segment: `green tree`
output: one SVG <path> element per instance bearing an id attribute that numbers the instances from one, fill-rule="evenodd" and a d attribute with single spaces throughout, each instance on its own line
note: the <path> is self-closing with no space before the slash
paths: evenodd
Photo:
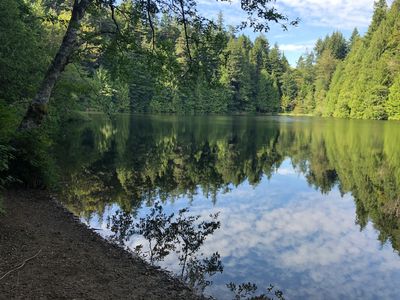
<path id="1" fill-rule="evenodd" d="M 274 45 L 274 46 L 269 52 L 268 60 L 266 68 L 271 75 L 275 76 L 277 80 L 280 93 L 281 93 L 282 79 L 283 74 L 289 69 L 289 65 L 287 60 L 283 53 L 280 50 L 277 44 Z"/>
<path id="2" fill-rule="evenodd" d="M 389 119 L 392 120 L 400 120 L 400 73 L 396 78 L 392 86 L 391 86 L 388 100 L 386 104 L 386 111 Z"/>
<path id="3" fill-rule="evenodd" d="M 227 46 L 225 57 L 225 62 L 222 67 L 221 76 L 221 83 L 229 89 L 233 96 L 230 106 L 230 111 L 251 111 L 255 109 L 254 102 L 252 98 L 252 88 L 251 75 L 252 71 L 249 59 L 249 51 L 251 47 L 251 43 L 249 39 L 243 35 L 238 38 L 231 38 Z"/>
<path id="4" fill-rule="evenodd" d="M 262 70 L 260 74 L 257 86 L 258 87 L 256 100 L 257 106 L 257 111 L 264 112 L 278 112 L 280 109 L 280 101 L 278 85 L 276 78 L 270 75 L 266 70 Z"/>
<path id="5" fill-rule="evenodd" d="M 352 48 L 355 43 L 360 37 L 360 36 L 359 32 L 357 28 L 354 28 L 354 29 L 349 40 L 349 50 L 352 49 Z"/>
<path id="6" fill-rule="evenodd" d="M 0 98 L 10 104 L 28 99 L 33 96 L 39 84 L 44 72 L 48 58 L 48 54 L 46 52 L 44 29 L 38 21 L 29 5 L 21 0 L 5 0 L 0 2 L 0 87 Z"/>
<path id="7" fill-rule="evenodd" d="M 329 49 L 325 49 L 320 56 L 315 67 L 316 72 L 315 87 L 315 100 L 318 114 L 322 114 L 324 110 L 326 96 L 330 86 L 331 80 L 336 68 L 338 61 Z"/>
<path id="8" fill-rule="evenodd" d="M 382 22 L 385 18 L 387 13 L 388 7 L 386 0 L 376 0 L 374 3 L 374 11 L 371 25 L 370 25 L 366 34 L 365 37 L 366 42 L 369 42 L 372 38 L 372 36 L 376 30 L 377 30 Z"/>
<path id="9" fill-rule="evenodd" d="M 317 57 L 317 59 L 327 50 L 329 50 L 334 57 L 335 59 L 339 59 L 343 60 L 346 56 L 348 52 L 348 44 L 342 33 L 338 31 L 336 31 L 330 35 L 328 35 L 322 40 L 323 39 L 318 39 L 317 41 L 314 49 L 316 53 Z"/>
<path id="10" fill-rule="evenodd" d="M 283 112 L 288 112 L 292 110 L 293 110 L 294 102 L 298 94 L 298 87 L 297 85 L 295 71 L 288 69 L 282 76 L 282 83 L 281 92 L 282 90 L 281 108 Z"/>
<path id="11" fill-rule="evenodd" d="M 314 84 L 315 78 L 315 70 L 314 63 L 315 57 L 313 52 L 306 54 L 306 57 L 301 56 L 298 61 L 297 66 L 297 82 L 298 90 L 297 97 L 295 101 L 295 112 L 300 113 L 311 113 L 313 108 L 315 107 L 314 94 L 315 88 Z"/>

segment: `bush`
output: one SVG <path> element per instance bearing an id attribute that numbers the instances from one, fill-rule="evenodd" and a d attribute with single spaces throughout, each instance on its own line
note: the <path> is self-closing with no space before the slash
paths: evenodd
<path id="1" fill-rule="evenodd" d="M 15 151 L 15 159 L 12 160 L 10 166 L 10 174 L 13 178 L 17 178 L 19 182 L 28 187 L 35 188 L 42 188 L 55 186 L 57 182 L 58 174 L 54 157 L 51 154 L 52 141 L 47 131 L 40 127 L 40 130 L 36 130 L 16 134 L 13 144 Z"/>
<path id="2" fill-rule="evenodd" d="M 9 175 L 9 164 L 10 162 L 14 157 L 12 153 L 14 149 L 10 146 L 0 144 L 0 214 L 4 213 L 3 201 L 3 197 L 2 193 L 9 183 L 15 181 L 13 177 Z"/>
<path id="3" fill-rule="evenodd" d="M 12 183 L 18 182 L 30 187 L 41 187 L 54 185 L 57 176 L 56 176 L 54 159 L 51 155 L 51 148 L 52 143 L 50 137 L 51 133 L 57 133 L 58 128 L 57 121 L 53 118 L 48 118 L 45 123 L 40 129 L 29 132 L 19 133 L 16 130 L 21 119 L 11 105 L 7 105 L 4 101 L 0 101 L 0 190 L 4 190 Z"/>

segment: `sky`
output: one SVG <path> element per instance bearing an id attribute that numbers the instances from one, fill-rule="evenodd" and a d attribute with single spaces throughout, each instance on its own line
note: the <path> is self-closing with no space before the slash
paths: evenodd
<path id="1" fill-rule="evenodd" d="M 348 38 L 351 34 L 354 28 L 357 27 L 361 34 L 365 33 L 371 20 L 373 11 L 374 0 L 277 0 L 275 6 L 283 13 L 289 16 L 290 19 L 300 18 L 300 22 L 297 28 L 292 27 L 287 31 L 283 31 L 281 27 L 276 25 L 271 27 L 271 29 L 266 35 L 271 45 L 277 43 L 288 59 L 291 65 L 295 66 L 299 56 L 308 50 L 312 50 L 317 39 L 338 30 L 340 31 Z M 198 0 L 198 8 L 201 13 L 209 18 L 215 18 L 221 10 L 223 14 L 226 25 L 238 25 L 240 21 L 245 19 L 245 15 L 240 8 L 240 0 L 234 0 L 230 3 L 213 0 Z M 250 30 L 246 30 L 244 33 L 254 39 L 259 33 L 254 33 Z"/>

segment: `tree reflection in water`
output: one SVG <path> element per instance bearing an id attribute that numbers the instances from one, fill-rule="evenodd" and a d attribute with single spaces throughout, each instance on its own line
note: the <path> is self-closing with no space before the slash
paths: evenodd
<path id="1" fill-rule="evenodd" d="M 134 217 L 130 214 L 122 211 L 118 211 L 108 219 L 107 227 L 114 233 L 109 237 L 110 241 L 123 246 L 135 235 L 141 236 L 147 241 L 148 245 L 138 244 L 135 248 L 136 254 L 154 265 L 158 262 L 162 261 L 169 255 L 175 253 L 181 266 L 180 279 L 191 287 L 199 292 L 203 292 L 206 287 L 212 284 L 211 277 L 217 273 L 223 273 L 223 267 L 219 253 L 215 252 L 210 257 L 205 257 L 199 252 L 207 237 L 213 234 L 221 226 L 218 220 L 218 214 L 211 214 L 208 221 L 201 220 L 201 215 L 194 216 L 189 214 L 189 208 L 179 210 L 178 214 L 166 214 L 161 204 L 157 201 L 147 215 L 136 222 Z M 238 285 L 232 282 L 226 285 L 229 290 L 233 293 L 233 300 L 239 300 L 243 299 L 252 300 L 284 300 L 282 291 L 274 289 L 272 285 L 266 288 L 266 292 L 256 295 L 258 288 L 254 283 L 244 283 Z"/>
<path id="2" fill-rule="evenodd" d="M 272 285 L 269 286 L 264 293 L 257 295 L 256 294 L 259 289 L 256 284 L 250 282 L 237 285 L 232 282 L 227 284 L 227 288 L 234 294 L 234 300 L 240 300 L 244 299 L 249 300 L 285 300 L 284 296 L 282 291 L 278 290 Z"/>
<path id="3" fill-rule="evenodd" d="M 58 154 L 60 167 L 64 172 L 63 181 L 67 183 L 62 196 L 67 207 L 77 215 L 89 219 L 94 214 L 102 215 L 107 205 L 116 204 L 123 210 L 135 214 L 138 207 L 145 203 L 151 206 L 156 200 L 171 201 L 183 196 L 191 199 L 200 191 L 215 203 L 218 194 L 224 193 L 246 181 L 256 187 L 264 177 L 270 178 L 286 158 L 290 158 L 294 168 L 304 175 L 309 184 L 323 193 L 327 193 L 337 185 L 342 194 L 351 193 L 356 205 L 356 221 L 362 230 L 370 220 L 380 233 L 379 239 L 382 244 L 389 240 L 396 251 L 400 249 L 398 229 L 400 225 L 400 153 L 398 145 L 400 138 L 400 123 L 349 120 L 293 119 L 255 118 L 209 117 L 195 118 L 148 116 L 119 116 L 112 120 L 100 115 L 91 117 L 91 122 L 71 124 L 60 135 Z"/>
<path id="4" fill-rule="evenodd" d="M 136 235 L 141 235 L 149 244 L 145 246 L 140 244 L 135 248 L 138 255 L 147 260 L 153 265 L 157 262 L 164 260 L 170 254 L 175 253 L 181 266 L 180 279 L 185 282 L 191 287 L 199 291 L 203 291 L 212 281 L 205 279 L 210 277 L 218 272 L 223 273 L 223 268 L 219 253 L 215 252 L 210 257 L 205 257 L 199 252 L 207 237 L 213 234 L 220 226 L 218 219 L 218 213 L 210 215 L 208 220 L 200 220 L 201 216 L 197 216 L 189 215 L 189 208 L 181 209 L 176 215 L 172 213 L 168 215 L 164 211 L 162 206 L 157 201 L 154 206 L 150 209 L 150 213 L 136 222 L 131 214 L 119 211 L 108 219 L 108 227 L 112 232 L 110 240 L 122 245 Z"/>

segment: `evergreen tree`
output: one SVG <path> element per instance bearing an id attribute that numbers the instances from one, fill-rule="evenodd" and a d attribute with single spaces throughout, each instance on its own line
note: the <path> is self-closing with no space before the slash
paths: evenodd
<path id="1" fill-rule="evenodd" d="M 257 84 L 259 80 L 261 75 L 260 75 L 262 70 L 265 69 L 268 63 L 269 45 L 267 40 L 264 36 L 260 36 L 255 39 L 254 45 L 252 48 L 250 52 L 250 63 L 251 63 L 253 67 L 253 71 L 252 80 L 254 84 L 254 89 L 253 87 L 254 95 L 255 96 L 256 96 L 257 86 Z"/>
<path id="2" fill-rule="evenodd" d="M 289 65 L 286 58 L 281 52 L 277 44 L 276 43 L 272 49 L 271 49 L 269 53 L 267 65 L 266 67 L 268 72 L 276 77 L 277 80 L 280 93 L 281 93 L 282 77 L 289 67 Z"/>
<path id="3" fill-rule="evenodd" d="M 314 61 L 315 57 L 313 52 L 312 52 L 305 55 L 305 59 L 302 55 L 299 59 L 297 65 L 297 80 L 298 90 L 297 97 L 295 103 L 295 109 L 294 109 L 296 113 L 312 113 L 311 109 L 315 107 L 314 95 L 315 87 L 314 88 L 315 74 Z"/>
<path id="4" fill-rule="evenodd" d="M 255 109 L 254 102 L 252 98 L 251 66 L 249 60 L 249 52 L 251 44 L 250 40 L 243 35 L 238 38 L 231 38 L 227 46 L 225 58 L 225 63 L 222 68 L 221 81 L 231 92 L 233 96 L 230 106 L 230 111 L 251 111 Z"/>
<path id="5" fill-rule="evenodd" d="M 324 109 L 326 96 L 330 86 L 331 80 L 336 68 L 338 61 L 332 53 L 330 49 L 326 49 L 322 53 L 317 62 L 315 69 L 316 69 L 315 90 L 315 101 L 317 109 L 317 114 L 322 114 Z"/>
<path id="6" fill-rule="evenodd" d="M 383 20 L 385 19 L 388 7 L 387 4 L 386 0 L 376 0 L 374 3 L 374 11 L 371 25 L 370 25 L 366 34 L 365 39 L 367 43 L 371 40 L 372 36 L 374 33 L 378 28 Z"/>
<path id="7" fill-rule="evenodd" d="M 318 39 L 314 48 L 314 49 L 316 53 L 317 59 L 327 50 L 329 50 L 336 60 L 337 59 L 343 60 L 346 56 L 348 52 L 348 45 L 346 40 L 341 32 L 337 31 L 333 33 L 331 34 L 333 35 L 327 35 L 324 40 L 320 39 Z"/>
<path id="8" fill-rule="evenodd" d="M 400 74 L 398 74 L 392 86 L 391 86 L 389 95 L 388 100 L 386 104 L 386 111 L 389 119 L 392 120 L 400 120 Z"/>
<path id="9" fill-rule="evenodd" d="M 295 71 L 288 69 L 282 76 L 282 94 L 285 95 L 289 97 L 289 99 L 293 100 L 295 99 L 297 95 L 298 89 L 295 76 Z"/>
<path id="10" fill-rule="evenodd" d="M 359 32 L 357 28 L 354 28 L 354 29 L 351 35 L 349 42 L 349 47 L 347 48 L 351 49 L 355 43 L 360 37 L 360 36 Z"/>
<path id="11" fill-rule="evenodd" d="M 257 106 L 257 111 L 262 112 L 279 112 L 280 108 L 280 100 L 278 86 L 276 78 L 272 77 L 264 68 L 260 74 L 257 86 L 258 87 L 256 100 Z"/>

